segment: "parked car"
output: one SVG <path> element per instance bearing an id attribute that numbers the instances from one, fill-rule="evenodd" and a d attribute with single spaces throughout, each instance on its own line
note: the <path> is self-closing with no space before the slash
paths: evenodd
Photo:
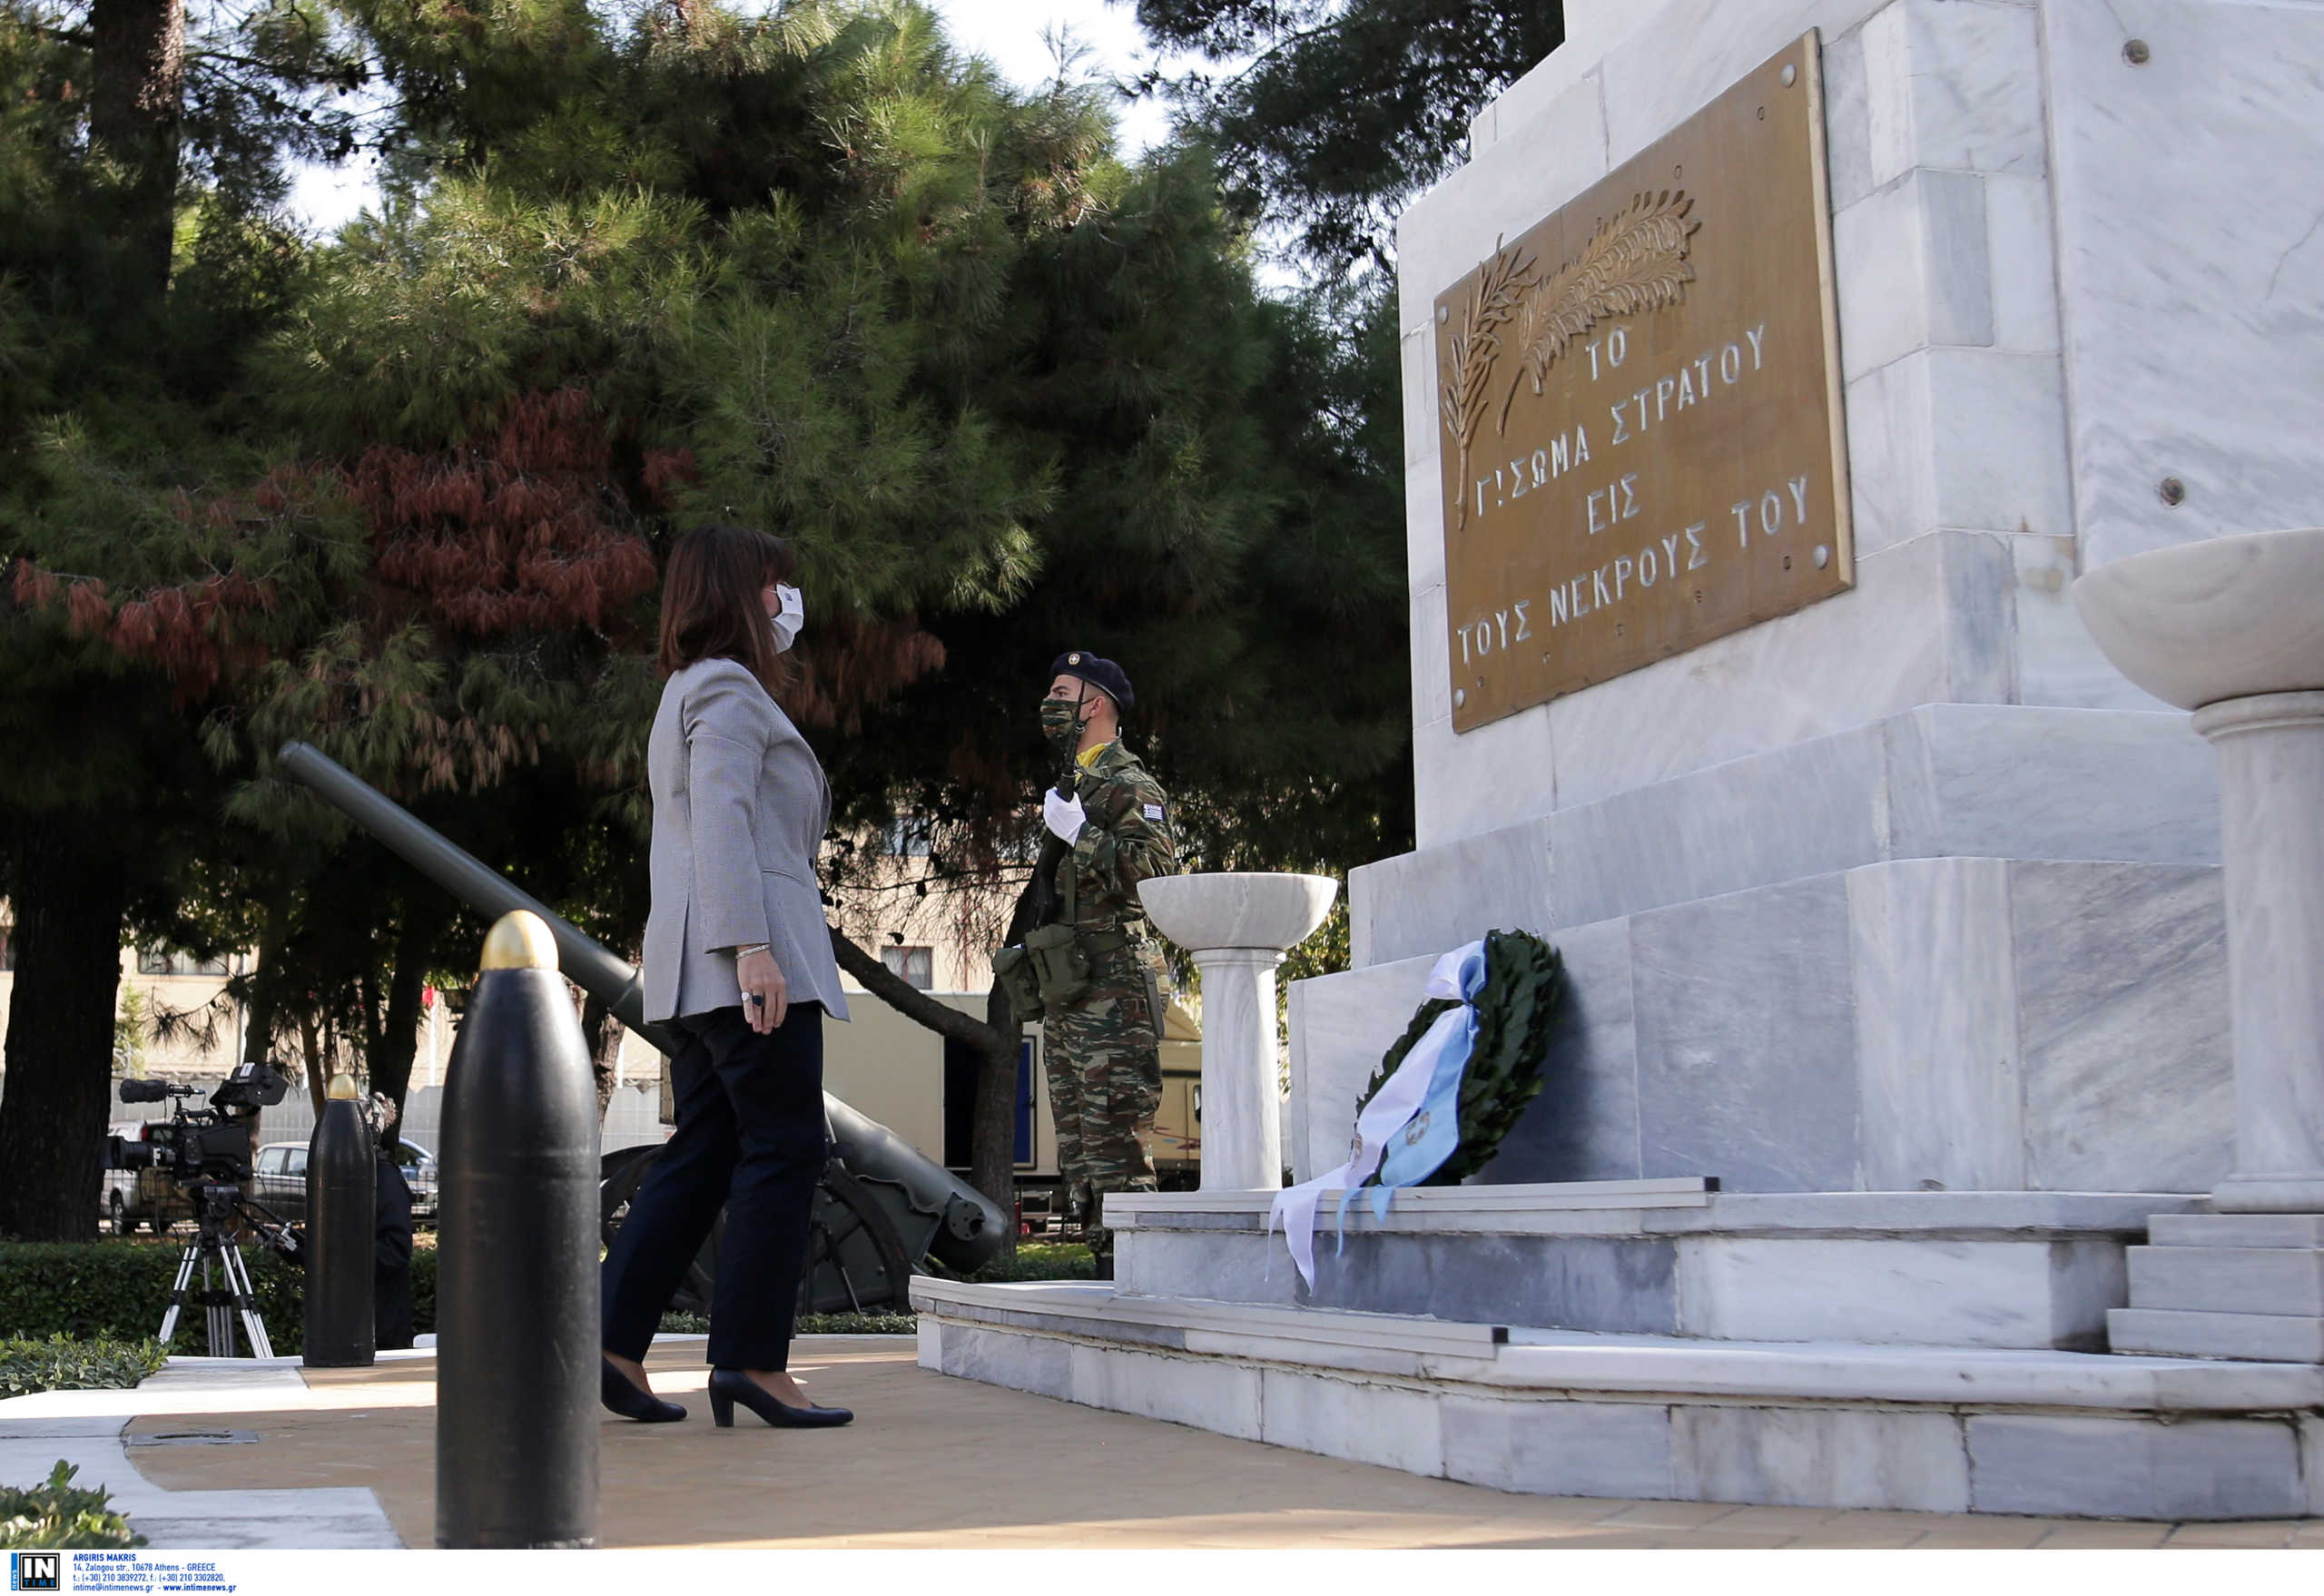
<path id="1" fill-rule="evenodd" d="M 165 1233 L 173 1222 L 192 1217 L 192 1207 L 170 1177 L 166 1169 L 110 1169 L 103 1170 L 99 1196 L 101 1219 L 115 1236 L 130 1236 L 141 1224 L 158 1235 Z M 149 1142 L 165 1138 L 169 1132 L 168 1121 L 126 1121 L 109 1126 L 109 1133 L 127 1142 Z"/>
<path id="2" fill-rule="evenodd" d="M 253 1157 L 253 1175 L 249 1194 L 251 1200 L 286 1223 L 303 1223 L 307 1216 L 306 1193 L 307 1143 L 301 1142 L 277 1142 L 261 1145 Z"/>
<path id="3" fill-rule="evenodd" d="M 270 1142 L 258 1149 L 253 1163 L 252 1200 L 288 1223 L 304 1223 L 307 1217 L 306 1186 L 308 1147 L 304 1142 Z M 398 1144 L 398 1160 L 412 1196 L 412 1212 L 415 1222 L 434 1220 L 438 1204 L 438 1165 L 433 1152 L 420 1144 L 406 1141 Z"/>
<path id="4" fill-rule="evenodd" d="M 416 1223 L 423 1221 L 432 1224 L 438 1216 L 438 1173 L 437 1158 L 430 1150 L 416 1143 L 402 1141 L 398 1144 L 398 1161 L 411 1193 L 413 1217 Z"/>

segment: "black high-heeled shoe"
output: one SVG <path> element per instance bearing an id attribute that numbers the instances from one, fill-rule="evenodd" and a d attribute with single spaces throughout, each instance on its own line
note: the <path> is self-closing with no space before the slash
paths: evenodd
<path id="1" fill-rule="evenodd" d="M 759 1415 L 769 1425 L 778 1427 L 833 1427 L 850 1424 L 854 1414 L 848 1409 L 809 1405 L 798 1406 L 783 1404 L 740 1370 L 713 1369 L 707 1386 L 715 1426 L 732 1428 L 734 1405 L 737 1401 Z"/>
<path id="2" fill-rule="evenodd" d="M 630 1380 L 618 1367 L 601 1355 L 601 1400 L 605 1407 L 621 1416 L 642 1423 L 664 1423 L 680 1421 L 688 1416 L 684 1406 L 659 1399 Z"/>

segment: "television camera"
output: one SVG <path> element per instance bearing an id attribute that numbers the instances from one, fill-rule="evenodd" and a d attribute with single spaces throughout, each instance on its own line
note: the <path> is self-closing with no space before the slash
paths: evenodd
<path id="1" fill-rule="evenodd" d="M 273 1355 L 239 1241 L 247 1235 L 293 1262 L 303 1262 L 299 1232 L 244 1194 L 252 1175 L 253 1133 L 261 1109 L 281 1102 L 288 1089 L 287 1078 L 261 1060 L 241 1063 L 209 1097 L 207 1107 L 188 1107 L 187 1100 L 202 1095 L 197 1085 L 168 1080 L 124 1080 L 119 1084 L 122 1102 L 171 1102 L 170 1120 L 150 1128 L 146 1140 L 109 1138 L 107 1164 L 115 1169 L 159 1169 L 185 1194 L 192 1207 L 198 1233 L 186 1246 L 159 1335 L 165 1345 L 173 1335 L 181 1310 L 195 1296 L 205 1309 L 211 1356 L 234 1355 L 234 1318 L 239 1315 L 254 1357 Z M 198 1294 L 190 1286 L 197 1265 L 203 1278 Z"/>

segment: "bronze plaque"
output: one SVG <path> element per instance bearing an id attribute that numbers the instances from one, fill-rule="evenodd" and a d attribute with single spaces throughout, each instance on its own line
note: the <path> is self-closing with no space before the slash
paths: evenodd
<path id="1" fill-rule="evenodd" d="M 1812 30 L 1646 151 L 1490 258 L 1435 301 L 1453 726 L 1462 732 L 1847 589 L 1853 575 L 1817 41 Z"/>

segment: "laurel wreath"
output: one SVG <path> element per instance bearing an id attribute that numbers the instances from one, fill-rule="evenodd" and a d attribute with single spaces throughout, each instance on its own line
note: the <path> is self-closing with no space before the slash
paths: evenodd
<path id="1" fill-rule="evenodd" d="M 1499 252 L 1484 262 L 1477 291 L 1464 310 L 1461 330 L 1448 340 L 1447 360 L 1451 371 L 1441 395 L 1442 416 L 1456 442 L 1457 482 L 1466 485 L 1473 437 L 1490 408 L 1492 373 L 1502 347 L 1501 330 L 1517 312 L 1523 291 L 1531 284 L 1534 261 L 1519 260 L 1514 250 Z M 1463 529 L 1468 514 L 1465 485 L 1455 495 L 1453 530 Z"/>
<path id="2" fill-rule="evenodd" d="M 1541 1089 L 1551 1029 L 1564 996 L 1566 978 L 1561 955 L 1548 943 L 1528 932 L 1493 931 L 1485 939 L 1486 978 L 1474 1000 L 1479 1030 L 1462 1079 L 1459 1102 L 1459 1144 L 1450 1158 L 1421 1184 L 1450 1186 L 1487 1167 L 1499 1145 Z M 1431 999 L 1421 1003 L 1403 1035 L 1388 1050 L 1355 1107 L 1358 1117 L 1440 1015 L 1459 1005 L 1454 1000 Z M 1365 1183 L 1378 1184 L 1377 1171 Z"/>
<path id="3" fill-rule="evenodd" d="M 1521 367 L 1502 406 L 1498 429 L 1505 434 L 1511 407 L 1521 386 L 1530 378 L 1532 392 L 1541 395 L 1550 367 L 1600 321 L 1615 316 L 1633 315 L 1679 302 L 1695 274 L 1687 259 L 1690 237 L 1702 224 L 1689 216 L 1694 202 L 1681 190 L 1638 195 L 1631 204 L 1599 228 L 1580 257 L 1530 289 L 1518 310 L 1515 340 Z"/>
<path id="4" fill-rule="evenodd" d="M 1696 272 L 1688 260 L 1691 238 L 1702 223 L 1690 215 L 1694 201 L 1683 191 L 1644 192 L 1597 229 L 1579 257 L 1542 278 L 1536 259 L 1523 257 L 1521 248 L 1500 248 L 1482 264 L 1477 289 L 1464 306 L 1460 327 L 1445 341 L 1440 409 L 1443 424 L 1453 438 L 1456 470 L 1451 531 L 1463 530 L 1470 513 L 1466 489 L 1476 434 L 1490 409 L 1495 369 L 1505 347 L 1515 347 L 1519 368 L 1500 406 L 1498 430 L 1504 436 L 1516 394 L 1529 381 L 1535 395 L 1542 393 L 1549 369 L 1599 323 L 1613 317 L 1639 314 L 1680 302 Z"/>

